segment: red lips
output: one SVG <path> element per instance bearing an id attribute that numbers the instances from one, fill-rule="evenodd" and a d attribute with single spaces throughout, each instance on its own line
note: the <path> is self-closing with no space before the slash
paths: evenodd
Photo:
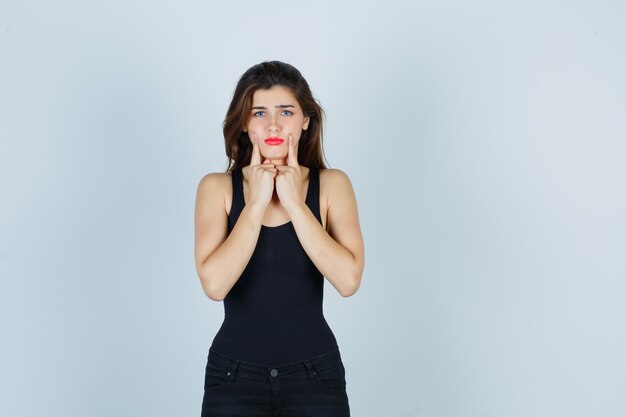
<path id="1" fill-rule="evenodd" d="M 283 143 L 284 141 L 285 140 L 277 137 L 271 137 L 266 139 L 265 138 L 265 143 L 269 145 L 279 145 Z"/>

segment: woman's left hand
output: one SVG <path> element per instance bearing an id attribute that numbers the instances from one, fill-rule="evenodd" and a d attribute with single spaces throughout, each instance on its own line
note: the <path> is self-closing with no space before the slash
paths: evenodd
<path id="1" fill-rule="evenodd" d="M 297 144 L 295 145 L 291 134 L 288 135 L 288 148 L 287 165 L 276 165 L 278 172 L 275 178 L 275 186 L 277 194 L 283 207 L 289 212 L 291 208 L 305 202 L 301 194 L 302 178 L 302 173 L 297 158 Z"/>

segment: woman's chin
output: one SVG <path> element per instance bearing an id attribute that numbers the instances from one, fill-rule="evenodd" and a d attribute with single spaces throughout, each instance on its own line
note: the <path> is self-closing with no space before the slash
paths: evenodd
<path id="1" fill-rule="evenodd" d="M 266 152 L 268 153 L 264 154 L 263 155 L 264 158 L 275 159 L 284 159 L 288 157 L 287 153 L 283 152 Z"/>

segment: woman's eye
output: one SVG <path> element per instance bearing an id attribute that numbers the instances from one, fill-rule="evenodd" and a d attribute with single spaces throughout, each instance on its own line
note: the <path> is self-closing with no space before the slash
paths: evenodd
<path id="1" fill-rule="evenodd" d="M 258 111 L 254 113 L 255 118 L 256 117 L 259 117 L 264 115 L 264 112 L 262 111 Z"/>
<path id="2" fill-rule="evenodd" d="M 291 111 L 287 110 L 283 111 L 283 114 L 286 115 L 293 115 L 293 113 Z"/>

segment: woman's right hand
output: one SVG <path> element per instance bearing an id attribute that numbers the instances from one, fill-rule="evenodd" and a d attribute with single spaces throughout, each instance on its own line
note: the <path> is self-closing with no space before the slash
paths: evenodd
<path id="1" fill-rule="evenodd" d="M 249 176 L 248 180 L 249 186 L 249 202 L 253 204 L 259 204 L 265 208 L 271 200 L 273 193 L 275 184 L 274 180 L 277 174 L 277 170 L 267 157 L 261 165 L 261 156 L 258 144 L 258 138 L 255 133 L 253 143 L 253 148 L 251 160 L 249 168 Z"/>

